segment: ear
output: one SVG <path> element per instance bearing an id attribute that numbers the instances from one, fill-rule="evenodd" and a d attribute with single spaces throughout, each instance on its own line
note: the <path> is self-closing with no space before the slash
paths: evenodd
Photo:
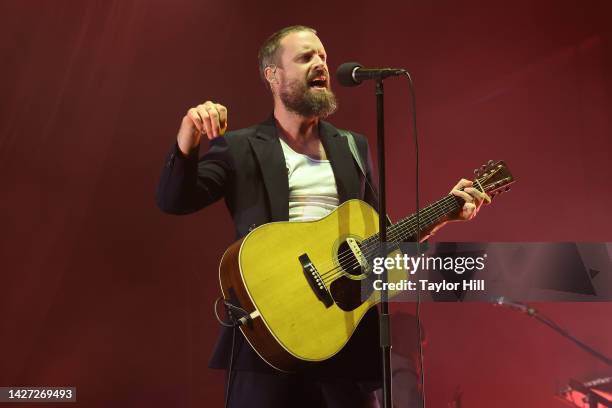
<path id="1" fill-rule="evenodd" d="M 277 67 L 274 65 L 269 65 L 265 68 L 264 73 L 265 77 L 267 81 L 271 87 L 272 83 L 277 83 L 276 74 Z"/>

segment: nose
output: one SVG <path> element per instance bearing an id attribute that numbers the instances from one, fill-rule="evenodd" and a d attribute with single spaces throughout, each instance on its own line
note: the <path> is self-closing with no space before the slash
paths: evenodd
<path id="1" fill-rule="evenodd" d="M 313 59 L 313 68 L 316 69 L 326 69 L 327 66 L 325 60 L 318 55 L 316 55 Z"/>

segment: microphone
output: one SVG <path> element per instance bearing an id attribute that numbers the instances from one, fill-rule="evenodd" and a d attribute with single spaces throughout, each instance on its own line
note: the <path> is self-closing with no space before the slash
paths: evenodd
<path id="1" fill-rule="evenodd" d="M 339 66 L 336 72 L 336 76 L 340 84 L 349 87 L 360 85 L 362 81 L 372 79 L 383 79 L 390 76 L 398 76 L 406 73 L 406 70 L 394 68 L 365 68 L 360 64 L 356 62 L 347 62 Z"/>
<path id="2" fill-rule="evenodd" d="M 508 299 L 502 296 L 495 299 L 495 305 L 505 306 L 511 309 L 513 309 L 529 315 L 534 316 L 537 312 L 537 310 L 528 306 L 525 304 L 519 302 L 515 302 Z"/>

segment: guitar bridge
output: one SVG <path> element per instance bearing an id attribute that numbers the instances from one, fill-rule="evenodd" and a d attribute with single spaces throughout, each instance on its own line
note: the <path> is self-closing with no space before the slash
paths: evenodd
<path id="1" fill-rule="evenodd" d="M 322 279 L 318 271 L 309 258 L 307 254 L 303 254 L 298 258 L 302 266 L 305 277 L 309 284 L 311 288 L 319 300 L 327 307 L 332 306 L 333 300 Z"/>

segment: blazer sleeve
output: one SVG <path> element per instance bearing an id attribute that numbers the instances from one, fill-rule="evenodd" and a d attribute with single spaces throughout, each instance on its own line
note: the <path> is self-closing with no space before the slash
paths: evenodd
<path id="1" fill-rule="evenodd" d="M 229 181 L 233 171 L 233 163 L 226 137 L 220 137 L 212 140 L 208 151 L 198 160 L 199 147 L 192 149 L 187 156 L 183 154 L 176 143 L 168 154 L 159 182 L 156 193 L 156 204 L 165 213 L 180 215 L 192 213 L 215 202 L 224 196 Z"/>

